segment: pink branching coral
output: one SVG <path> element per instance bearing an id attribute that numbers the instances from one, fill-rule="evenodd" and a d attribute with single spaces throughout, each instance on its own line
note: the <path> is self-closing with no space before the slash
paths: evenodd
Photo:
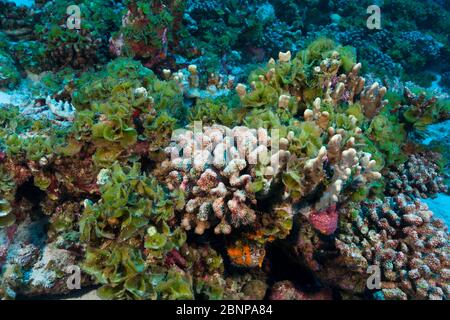
<path id="1" fill-rule="evenodd" d="M 229 128 L 222 126 L 203 127 L 199 132 L 185 131 L 174 138 L 171 146 L 165 150 L 172 157 L 162 165 L 169 170 L 166 180 L 169 190 L 180 189 L 184 191 L 186 196 L 182 225 L 187 231 L 194 226 L 196 234 L 203 234 L 205 230 L 213 227 L 216 234 L 229 234 L 232 229 L 253 224 L 257 220 L 256 195 L 252 185 L 258 180 L 263 183 L 263 192 L 268 193 L 271 187 L 271 183 L 286 163 L 290 155 L 286 149 L 289 143 L 287 139 L 281 138 L 279 142 L 271 139 L 266 129 L 255 130 L 244 127 Z"/>
<path id="2" fill-rule="evenodd" d="M 387 174 L 387 192 L 391 195 L 396 195 L 402 193 L 412 196 L 426 198 L 440 192 L 447 193 L 447 186 L 445 185 L 444 178 L 440 173 L 439 167 L 434 160 L 437 155 L 431 152 L 426 153 L 420 153 L 411 155 L 405 163 L 391 169 Z"/>
<path id="3" fill-rule="evenodd" d="M 323 250 L 328 245 L 313 233 L 304 231 L 300 234 L 299 247 L 305 260 L 326 284 L 335 286 L 346 292 L 363 293 L 367 288 L 367 281 L 370 275 L 367 271 L 369 266 L 379 266 L 381 273 L 381 291 L 386 299 L 448 299 L 450 294 L 449 272 L 450 262 L 449 237 L 444 222 L 433 218 L 433 214 L 426 205 L 417 200 L 413 202 L 408 202 L 402 194 L 385 200 L 364 201 L 358 204 L 350 204 L 340 209 L 340 230 L 334 241 L 335 251 Z M 337 256 L 326 260 L 318 259 L 321 251 L 323 255 Z"/>

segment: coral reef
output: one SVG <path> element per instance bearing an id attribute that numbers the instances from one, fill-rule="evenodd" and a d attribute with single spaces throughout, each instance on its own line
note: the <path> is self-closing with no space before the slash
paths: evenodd
<path id="1" fill-rule="evenodd" d="M 450 114 L 450 105 L 448 101 L 438 102 L 436 97 L 428 98 L 425 93 L 415 94 L 405 87 L 404 93 L 405 101 L 409 104 L 403 108 L 403 116 L 407 123 L 414 125 L 417 129 L 424 129 L 427 125 L 439 122 L 440 121 L 448 119 Z"/>
<path id="2" fill-rule="evenodd" d="M 448 191 L 449 151 L 445 125 L 450 117 L 450 101 L 445 89 L 450 53 L 448 37 L 448 8 L 437 2 L 389 0 L 383 1 L 385 29 L 371 31 L 365 26 L 366 1 L 214 0 L 209 1 L 185 0 L 112 0 L 76 1 L 81 13 L 81 28 L 73 28 L 68 0 L 37 1 L 31 8 L 0 1 L 0 298 L 8 299 L 70 297 L 70 270 L 79 268 L 81 288 L 97 287 L 96 298 L 149 300 L 158 299 L 320 300 L 339 299 L 450 299 L 449 231 L 421 199 L 442 198 Z M 379 270 L 379 286 L 370 286 L 370 269 Z"/>
<path id="3" fill-rule="evenodd" d="M 11 57 L 7 55 L 1 54 L 0 57 L 1 68 L 0 69 L 0 86 L 3 87 L 9 87 L 13 86 L 17 84 L 20 78 L 20 74 L 19 73 L 15 67 L 14 63 Z"/>
<path id="4" fill-rule="evenodd" d="M 77 69 L 82 69 L 102 62 L 106 60 L 104 57 L 107 51 L 108 38 L 108 34 L 118 26 L 118 21 L 117 13 L 121 8 L 116 6 L 114 1 L 82 1 L 77 4 L 81 16 L 79 28 L 70 24 L 70 13 L 67 9 L 72 3 L 69 1 L 48 1 L 41 9 L 39 24 L 34 28 L 38 38 L 43 47 L 37 50 L 43 51 L 43 61 L 48 60 L 52 61 L 51 69 L 54 69 L 63 66 L 68 66 Z"/>
<path id="5" fill-rule="evenodd" d="M 323 290 L 319 292 L 311 293 L 306 293 L 296 289 L 293 283 L 289 281 L 280 281 L 273 285 L 270 297 L 271 300 L 332 300 L 332 294 L 330 290 Z"/>

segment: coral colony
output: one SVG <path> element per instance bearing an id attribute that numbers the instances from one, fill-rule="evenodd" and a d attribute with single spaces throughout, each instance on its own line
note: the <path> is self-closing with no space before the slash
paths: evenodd
<path id="1" fill-rule="evenodd" d="M 321 299 L 422 299 L 445 300 L 450 298 L 449 178 L 450 58 L 450 7 L 448 1 L 382 0 L 380 26 L 368 27 L 370 1 L 210 0 L 41 0 L 18 2 L 0 0 L 0 297 L 4 299 L 72 298 L 81 289 L 92 299 L 240 299 L 306 300 Z"/>

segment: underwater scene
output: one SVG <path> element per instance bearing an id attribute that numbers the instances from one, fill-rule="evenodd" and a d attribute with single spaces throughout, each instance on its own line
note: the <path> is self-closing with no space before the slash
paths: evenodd
<path id="1" fill-rule="evenodd" d="M 450 190 L 450 0 L 0 0 L 0 300 L 450 300 Z"/>

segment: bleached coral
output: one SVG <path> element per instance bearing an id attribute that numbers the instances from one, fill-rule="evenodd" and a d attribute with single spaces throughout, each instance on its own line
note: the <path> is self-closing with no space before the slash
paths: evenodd
<path id="1" fill-rule="evenodd" d="M 47 96 L 46 100 L 46 104 L 53 114 L 58 118 L 68 121 L 73 121 L 75 118 L 76 110 L 72 104 L 67 101 L 61 101 L 63 100 L 58 101 L 54 99 L 49 96 Z"/>

